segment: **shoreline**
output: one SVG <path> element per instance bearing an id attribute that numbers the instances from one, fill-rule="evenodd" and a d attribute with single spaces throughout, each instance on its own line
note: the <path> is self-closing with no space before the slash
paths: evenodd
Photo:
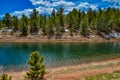
<path id="1" fill-rule="evenodd" d="M 46 80 L 66 80 L 66 78 L 70 80 L 74 80 L 83 78 L 87 76 L 95 75 L 104 73 L 108 73 L 118 70 L 120 70 L 120 58 L 115 58 L 117 59 L 110 59 L 105 61 L 95 62 L 87 63 L 83 64 L 73 65 L 66 66 L 54 68 L 48 68 L 46 69 L 47 73 L 45 76 Z M 25 71 L 11 72 L 7 72 L 11 77 L 12 75 L 13 80 L 19 80 L 23 79 L 26 72 L 26 69 Z"/>
<path id="2" fill-rule="evenodd" d="M 48 36 L 36 35 L 29 35 L 25 37 L 23 37 L 12 35 L 0 35 L 0 42 L 120 42 L 120 38 L 116 38 L 106 39 L 101 36 L 95 35 L 93 36 L 95 37 L 89 37 L 89 38 L 81 36 L 61 36 L 61 38 L 60 39 L 52 38 L 49 39 Z"/>
<path id="3" fill-rule="evenodd" d="M 24 38 L 26 39 L 0 39 L 1 44 L 2 42 L 5 43 L 3 42 L 8 42 L 15 43 L 13 42 L 19 43 L 26 42 L 24 43 L 29 42 L 27 43 L 32 42 L 30 43 L 34 42 L 32 43 L 37 42 L 120 42 L 120 39 L 113 39 L 109 40 L 103 39 L 84 39 L 80 40 L 66 39 L 28 39 Z"/>

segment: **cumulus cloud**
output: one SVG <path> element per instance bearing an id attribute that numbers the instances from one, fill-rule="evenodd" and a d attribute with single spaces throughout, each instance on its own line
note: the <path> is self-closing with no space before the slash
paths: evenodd
<path id="1" fill-rule="evenodd" d="M 33 9 L 25 9 L 21 11 L 15 11 L 12 13 L 11 14 L 11 15 L 15 15 L 18 16 L 19 19 L 22 15 L 23 14 L 24 14 L 29 17 L 30 14 L 32 13 Z M 53 8 L 48 7 L 48 8 L 40 6 L 35 9 L 40 13 L 38 14 L 49 14 L 47 15 L 51 14 L 51 13 L 53 9 Z M 56 8 L 55 11 L 57 11 Z"/>
<path id="2" fill-rule="evenodd" d="M 72 6 L 76 5 L 72 2 L 70 2 L 62 0 L 29 0 L 31 1 L 33 5 L 37 6 L 42 5 L 42 6 L 51 7 L 64 6 L 64 5 L 67 6 Z"/>
<path id="3" fill-rule="evenodd" d="M 31 14 L 33 9 L 25 9 L 21 11 L 15 11 L 12 13 L 11 14 L 11 15 L 15 15 L 19 17 L 20 18 L 22 14 L 26 14 L 24 15 L 29 16 L 30 12 Z"/>
<path id="4" fill-rule="evenodd" d="M 74 9 L 72 8 L 76 8 L 77 10 L 81 9 L 79 10 L 86 10 L 90 8 L 93 8 L 91 9 L 96 10 L 98 6 L 99 5 L 93 4 L 91 4 L 87 2 L 82 2 L 77 4 L 69 1 L 61 0 L 30 0 L 30 3 L 31 1 L 33 5 L 36 6 L 36 10 L 40 13 L 38 14 L 45 14 L 50 15 L 53 9 L 55 9 L 55 11 L 57 11 L 59 7 L 63 7 L 64 9 L 64 14 L 66 14 L 72 10 Z M 22 14 L 24 14 L 29 17 L 30 13 L 32 13 L 32 10 L 34 9 L 25 9 L 21 11 L 15 11 L 12 13 L 11 14 L 11 15 L 15 15 L 19 17 L 20 18 Z"/>
<path id="5" fill-rule="evenodd" d="M 78 4 L 74 3 L 70 1 L 60 0 L 29 0 L 31 1 L 33 5 L 39 6 L 50 7 L 56 8 L 57 7 L 65 7 L 63 8 L 67 11 L 70 11 L 74 8 L 80 9 L 81 8 L 92 8 L 94 11 L 96 9 L 98 5 L 94 4 L 90 4 L 87 2 L 82 2 Z"/>
<path id="6" fill-rule="evenodd" d="M 98 6 L 99 5 L 94 4 L 90 4 L 87 2 L 82 3 L 79 4 L 74 8 L 79 9 L 87 9 L 91 8 L 92 10 L 96 10 Z"/>
<path id="7" fill-rule="evenodd" d="M 40 6 L 37 8 L 36 9 L 39 13 L 40 14 L 51 14 L 51 13 L 53 9 L 54 8 L 46 7 L 48 8 Z M 56 8 L 55 11 L 57 11 Z"/>

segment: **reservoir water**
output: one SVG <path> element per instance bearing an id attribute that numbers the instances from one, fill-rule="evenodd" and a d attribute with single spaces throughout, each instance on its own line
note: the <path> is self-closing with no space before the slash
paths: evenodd
<path id="1" fill-rule="evenodd" d="M 45 63 L 46 67 L 57 67 L 70 65 L 74 65 L 87 63 L 91 62 L 98 61 L 106 60 L 114 58 L 119 58 L 120 56 L 120 42 L 116 42 L 102 43 L 77 43 L 79 42 L 67 43 L 64 42 L 60 43 L 53 43 L 47 42 L 45 43 L 0 43 L 0 72 L 9 71 L 16 71 L 23 70 L 27 69 L 27 59 L 28 59 L 31 52 L 35 51 L 39 51 L 41 55 L 43 55 L 45 58 L 44 65 Z"/>

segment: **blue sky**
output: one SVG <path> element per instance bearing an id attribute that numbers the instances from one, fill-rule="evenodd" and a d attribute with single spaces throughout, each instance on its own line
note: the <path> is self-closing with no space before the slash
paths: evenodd
<path id="1" fill-rule="evenodd" d="M 10 13 L 12 15 L 18 15 L 16 16 L 21 17 L 22 14 L 26 14 L 28 17 L 29 15 L 32 11 L 32 9 L 36 8 L 39 12 L 41 15 L 41 13 L 44 14 L 50 14 L 53 8 L 56 10 L 54 11 L 57 11 L 59 7 L 64 7 L 64 14 L 66 14 L 74 8 L 82 10 L 86 10 L 90 8 L 94 9 L 92 10 L 97 10 L 99 8 L 106 8 L 111 7 L 120 8 L 120 0 L 0 0 L 0 19 L 2 19 L 3 15 L 6 13 Z"/>

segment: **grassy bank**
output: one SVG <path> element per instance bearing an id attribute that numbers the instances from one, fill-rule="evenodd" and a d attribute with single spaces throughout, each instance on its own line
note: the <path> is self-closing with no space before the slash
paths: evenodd
<path id="1" fill-rule="evenodd" d="M 115 71 L 112 73 L 106 73 L 93 76 L 89 76 L 79 80 L 120 80 L 120 71 Z"/>

